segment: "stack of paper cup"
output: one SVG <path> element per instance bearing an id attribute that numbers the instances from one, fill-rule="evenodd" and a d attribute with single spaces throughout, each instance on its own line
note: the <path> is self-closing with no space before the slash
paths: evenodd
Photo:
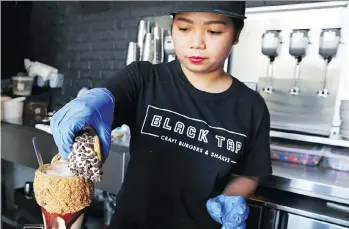
<path id="1" fill-rule="evenodd" d="M 137 38 L 137 43 L 139 50 L 139 59 L 137 60 L 142 60 L 143 51 L 145 39 L 145 35 L 150 32 L 150 25 L 149 21 L 142 20 L 139 22 Z"/>
<path id="2" fill-rule="evenodd" d="M 145 36 L 145 40 L 143 49 L 142 60 L 144 61 L 148 61 L 152 63 L 154 55 L 154 51 L 153 47 L 154 43 L 153 37 L 155 36 L 151 33 L 147 33 Z"/>
<path id="3" fill-rule="evenodd" d="M 128 50 L 127 55 L 126 61 L 126 65 L 128 65 L 133 62 L 138 60 L 139 58 L 139 50 L 138 46 L 136 42 L 129 42 Z"/>
<path id="4" fill-rule="evenodd" d="M 162 62 L 163 62 L 163 34 L 164 32 L 162 28 L 158 27 L 154 27 L 153 30 L 153 35 L 154 33 L 153 40 L 154 38 L 153 45 L 153 62 L 151 63 L 156 64 Z"/>

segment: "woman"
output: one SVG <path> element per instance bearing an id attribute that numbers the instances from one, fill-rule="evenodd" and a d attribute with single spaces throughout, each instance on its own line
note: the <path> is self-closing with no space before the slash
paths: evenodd
<path id="1" fill-rule="evenodd" d="M 119 196 L 115 214 L 110 228 L 118 229 L 175 228 L 185 229 L 204 228 L 244 228 L 248 210 L 244 199 L 251 195 L 257 186 L 259 177 L 272 174 L 269 147 L 269 113 L 263 98 L 223 70 L 224 63 L 231 51 L 232 46 L 237 44 L 243 24 L 245 9 L 244 2 L 184 2 L 177 4 L 177 9 L 173 14 L 172 36 L 177 60 L 171 62 L 154 65 L 148 62 L 135 62 L 127 66 L 106 84 L 105 88 L 94 88 L 85 95 L 73 100 L 54 115 L 51 125 L 55 140 L 63 157 L 67 159 L 75 133 L 87 125 L 92 125 L 98 132 L 103 144 L 104 159 L 109 153 L 111 128 L 125 124 L 129 125 L 131 130 L 130 159 L 126 176 Z"/>

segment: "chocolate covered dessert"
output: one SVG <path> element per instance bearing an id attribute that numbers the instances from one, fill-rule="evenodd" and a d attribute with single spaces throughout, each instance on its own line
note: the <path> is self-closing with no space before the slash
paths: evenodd
<path id="1" fill-rule="evenodd" d="M 67 162 L 62 160 L 59 154 L 52 159 L 51 163 L 39 168 L 35 173 L 34 182 L 34 192 L 37 203 L 41 206 L 45 227 L 45 229 L 80 229 L 84 216 L 85 208 L 91 204 L 93 197 L 94 187 L 94 183 L 100 181 L 102 176 L 102 159 L 99 139 L 96 133 L 90 126 L 84 129 L 83 133 L 75 138 L 72 151 Z"/>
<path id="2" fill-rule="evenodd" d="M 72 151 L 69 155 L 68 165 L 72 172 L 76 175 L 82 177 L 95 183 L 101 181 L 102 175 L 103 175 L 102 168 L 102 164 L 99 146 L 99 142 L 94 131 L 90 130 L 86 130 L 81 136 L 76 136 Z"/>

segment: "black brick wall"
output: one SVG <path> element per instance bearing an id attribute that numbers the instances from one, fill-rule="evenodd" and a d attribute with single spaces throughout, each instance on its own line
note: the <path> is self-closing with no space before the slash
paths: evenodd
<path id="1" fill-rule="evenodd" d="M 32 47 L 32 56 L 33 60 L 44 62 L 57 68 L 65 75 L 65 79 L 63 89 L 54 96 L 53 103 L 66 103 L 77 95 L 79 89 L 83 86 L 92 87 L 96 87 L 107 78 L 115 76 L 116 72 L 125 65 L 128 42 L 137 40 L 137 29 L 139 21 L 144 17 L 149 16 L 154 16 L 167 14 L 173 6 L 173 2 L 160 1 L 148 2 L 68 2 L 61 1 L 53 2 L 46 2 L 34 1 L 31 21 Z M 286 4 L 291 2 L 248 1 L 247 5 L 252 7 L 267 5 Z"/>
<path id="2" fill-rule="evenodd" d="M 33 60 L 44 62 L 57 68 L 65 75 L 65 79 L 63 88 L 54 98 L 55 103 L 65 103 L 76 96 L 81 86 L 96 87 L 107 78 L 115 76 L 116 72 L 125 65 L 127 47 L 129 41 L 136 41 L 137 37 L 137 29 L 139 21 L 144 17 L 151 16 L 163 15 L 170 11 L 171 7 L 171 2 L 60 2 L 39 2 L 35 1 L 33 5 L 31 24 L 32 32 L 31 30 L 33 44 L 32 49 L 32 56 Z"/>

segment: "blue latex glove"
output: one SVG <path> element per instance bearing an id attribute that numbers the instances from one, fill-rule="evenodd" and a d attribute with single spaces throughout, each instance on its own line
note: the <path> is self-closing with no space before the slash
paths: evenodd
<path id="1" fill-rule="evenodd" d="M 115 98 L 109 90 L 102 88 L 95 88 L 90 90 L 85 94 L 71 101 L 53 115 L 50 125 L 55 142 L 63 159 L 67 161 L 68 156 L 71 151 L 74 138 L 77 132 L 83 130 L 84 127 L 91 126 L 95 129 L 100 139 L 103 158 L 103 162 L 108 157 L 111 140 L 111 127 L 113 118 Z"/>
<path id="2" fill-rule="evenodd" d="M 232 196 L 220 195 L 216 197 L 208 200 L 206 204 L 208 212 L 213 219 L 222 225 L 222 229 L 245 229 L 245 222 L 249 214 L 249 209 L 244 198 L 240 196 Z"/>

